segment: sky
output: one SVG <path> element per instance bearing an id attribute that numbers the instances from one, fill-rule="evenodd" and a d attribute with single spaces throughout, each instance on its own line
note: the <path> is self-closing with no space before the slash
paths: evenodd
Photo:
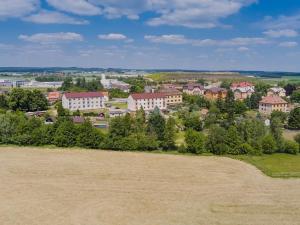
<path id="1" fill-rule="evenodd" d="M 0 66 L 45 67 L 60 66 L 142 69 L 184 69 L 207 70 L 255 70 L 300 72 L 300 0 L 294 0 L 0 0 Z"/>

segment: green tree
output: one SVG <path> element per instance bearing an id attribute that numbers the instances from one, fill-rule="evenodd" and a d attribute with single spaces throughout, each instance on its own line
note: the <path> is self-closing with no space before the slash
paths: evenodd
<path id="1" fill-rule="evenodd" d="M 296 103 L 300 103 L 300 91 L 294 91 L 291 96 L 291 98 L 292 102 Z"/>
<path id="2" fill-rule="evenodd" d="M 63 102 L 58 102 L 57 105 L 57 113 L 58 117 L 64 117 L 69 115 L 68 111 L 67 110 L 63 108 L 62 103 Z"/>
<path id="3" fill-rule="evenodd" d="M 243 141 L 236 127 L 234 126 L 230 126 L 227 131 L 225 138 L 225 143 L 229 148 L 229 154 L 240 154 L 239 152 L 235 152 L 237 146 L 241 145 Z"/>
<path id="4" fill-rule="evenodd" d="M 3 109 L 7 109 L 8 107 L 8 100 L 6 96 L 7 95 L 1 94 L 0 95 L 0 108 Z"/>
<path id="5" fill-rule="evenodd" d="M 270 130 L 272 135 L 276 141 L 277 147 L 278 150 L 280 151 L 283 147 L 283 138 L 282 131 L 283 125 L 278 117 L 273 117 L 275 118 L 271 119 Z"/>
<path id="6" fill-rule="evenodd" d="M 288 120 L 288 127 L 291 129 L 300 129 L 300 107 L 293 109 L 290 113 Z"/>
<path id="7" fill-rule="evenodd" d="M 224 128 L 218 126 L 214 126 L 210 128 L 207 139 L 206 144 L 206 146 L 207 150 L 208 150 L 214 154 L 221 155 L 221 154 L 225 154 L 228 152 L 229 148 L 225 143 L 226 131 Z"/>
<path id="8" fill-rule="evenodd" d="M 183 119 L 183 123 L 185 127 L 185 129 L 190 129 L 190 128 L 195 130 L 197 131 L 201 131 L 202 129 L 202 121 L 200 119 L 200 115 L 199 117 L 198 113 L 186 113 L 186 114 Z"/>
<path id="9" fill-rule="evenodd" d="M 164 139 L 162 143 L 162 145 L 163 149 L 168 150 L 174 150 L 176 147 L 175 143 L 176 127 L 176 123 L 174 119 L 175 118 L 170 117 L 167 121 L 165 126 L 164 135 Z"/>
<path id="10" fill-rule="evenodd" d="M 96 149 L 100 147 L 101 143 L 103 140 L 103 136 L 100 131 L 93 127 L 91 123 L 91 122 L 86 120 L 83 124 L 79 125 L 78 129 L 77 142 L 77 146 L 81 147 L 86 148 Z"/>
<path id="11" fill-rule="evenodd" d="M 267 154 L 271 154 L 275 152 L 276 152 L 277 147 L 276 146 L 276 142 L 273 136 L 271 135 L 266 135 L 262 140 L 262 145 L 263 153 Z"/>
<path id="12" fill-rule="evenodd" d="M 205 136 L 201 133 L 191 129 L 190 129 L 186 131 L 185 136 L 185 141 L 187 146 L 186 148 L 187 152 L 197 154 L 202 154 L 205 150 L 204 151 L 205 141 Z"/>
<path id="13" fill-rule="evenodd" d="M 159 141 L 163 141 L 164 140 L 165 128 L 165 120 L 163 116 L 160 113 L 159 109 L 156 108 L 152 113 L 151 112 L 149 117 L 148 124 L 148 132 L 151 134 L 155 134 Z"/>
<path id="14" fill-rule="evenodd" d="M 76 145 L 78 131 L 77 133 L 77 127 L 71 121 L 67 120 L 66 120 L 62 122 L 61 122 L 58 127 L 55 133 L 54 138 L 54 144 L 59 147 L 72 147 Z"/>
<path id="15" fill-rule="evenodd" d="M 246 104 L 242 101 L 236 101 L 234 107 L 234 111 L 237 115 L 238 114 L 244 115 L 245 113 L 248 109 Z"/>
<path id="16" fill-rule="evenodd" d="M 298 134 L 294 137 L 294 139 L 300 146 L 300 133 Z"/>

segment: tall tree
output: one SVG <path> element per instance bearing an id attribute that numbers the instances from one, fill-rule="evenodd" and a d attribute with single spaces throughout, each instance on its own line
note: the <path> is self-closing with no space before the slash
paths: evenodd
<path id="1" fill-rule="evenodd" d="M 288 120 L 288 127 L 291 129 L 300 129 L 300 107 L 293 109 L 290 113 Z"/>
<path id="2" fill-rule="evenodd" d="M 158 108 L 157 108 L 150 114 L 148 122 L 148 132 L 156 135 L 159 141 L 163 141 L 164 140 L 165 126 L 165 120 L 163 116 L 161 114 Z"/>
<path id="3" fill-rule="evenodd" d="M 164 139 L 162 143 L 162 147 L 166 150 L 174 150 L 176 148 L 175 143 L 176 127 L 176 123 L 174 119 L 175 118 L 170 117 L 167 121 L 165 127 L 164 135 Z"/>
<path id="4" fill-rule="evenodd" d="M 189 129 L 185 134 L 185 141 L 187 146 L 186 148 L 187 152 L 196 154 L 200 154 L 204 152 L 205 150 L 204 146 L 205 144 L 205 136 L 200 132 L 194 131 L 196 130 Z"/>

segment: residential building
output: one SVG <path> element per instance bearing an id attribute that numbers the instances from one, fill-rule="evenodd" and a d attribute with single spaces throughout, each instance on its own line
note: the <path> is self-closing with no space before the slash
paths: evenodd
<path id="1" fill-rule="evenodd" d="M 210 100 L 216 100 L 220 98 L 221 99 L 225 99 L 227 95 L 227 90 L 223 88 L 219 88 L 215 87 L 213 88 L 207 89 L 205 92 L 205 97 Z"/>
<path id="2" fill-rule="evenodd" d="M 265 96 L 259 103 L 259 111 L 260 113 L 269 115 L 274 111 L 288 112 L 288 104 L 285 100 L 278 96 Z"/>
<path id="3" fill-rule="evenodd" d="M 235 100 L 244 100 L 248 97 L 250 97 L 254 92 L 255 94 L 255 90 L 251 87 L 249 86 L 247 87 L 240 87 L 236 88 L 233 92 L 234 92 Z"/>
<path id="4" fill-rule="evenodd" d="M 26 83 L 20 86 L 26 87 L 41 88 L 55 88 L 53 89 L 59 88 L 61 87 L 63 83 L 62 81 L 46 82 L 31 81 Z"/>
<path id="5" fill-rule="evenodd" d="M 203 85 L 199 84 L 195 84 L 189 83 L 191 84 L 184 85 L 183 88 L 183 93 L 185 93 L 189 95 L 204 95 L 205 93 L 205 89 Z"/>
<path id="6" fill-rule="evenodd" d="M 101 109 L 105 107 L 105 97 L 102 92 L 78 92 L 74 93 L 65 93 L 62 98 L 62 104 L 65 109 L 68 109 L 72 111 L 81 110 Z"/>
<path id="7" fill-rule="evenodd" d="M 163 110 L 167 108 L 167 103 L 166 99 L 167 99 L 166 95 L 163 93 L 137 93 L 135 94 L 131 94 L 128 98 L 128 109 L 131 111 L 136 111 L 142 108 L 146 111 L 151 111 L 155 109 L 157 107 L 161 110 Z"/>
<path id="8" fill-rule="evenodd" d="M 56 92 L 49 92 L 47 96 L 48 101 L 51 103 L 53 103 L 59 100 L 60 100 L 61 96 L 60 92 L 54 91 Z"/>
<path id="9" fill-rule="evenodd" d="M 168 105 L 172 105 L 181 104 L 183 102 L 182 93 L 176 89 L 174 88 L 164 88 L 166 89 L 162 89 L 158 92 L 160 93 L 164 93 L 166 96 L 166 104 Z"/>
<path id="10" fill-rule="evenodd" d="M 272 87 L 274 88 L 270 88 L 267 93 L 267 96 L 275 96 L 284 97 L 286 96 L 286 92 L 284 88 L 278 87 Z"/>
<path id="11" fill-rule="evenodd" d="M 234 91 L 239 88 L 250 88 L 254 90 L 255 90 L 255 85 L 253 83 L 249 82 L 248 82 L 242 81 L 244 82 L 236 82 L 232 83 L 230 88 L 233 92 Z"/>

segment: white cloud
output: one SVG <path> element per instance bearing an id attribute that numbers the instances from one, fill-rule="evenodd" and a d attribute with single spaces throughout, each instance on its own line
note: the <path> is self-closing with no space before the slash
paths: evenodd
<path id="1" fill-rule="evenodd" d="M 63 42 L 82 41 L 83 41 L 83 37 L 80 34 L 68 32 L 66 33 L 60 32 L 62 33 L 38 33 L 33 35 L 27 36 L 29 35 L 21 35 L 20 34 L 19 39 L 26 41 L 35 43 L 48 44 L 58 43 Z"/>
<path id="2" fill-rule="evenodd" d="M 57 9 L 81 15 L 95 15 L 102 14 L 108 18 L 118 18 L 125 16 L 130 19 L 138 19 L 141 14 L 147 12 L 153 12 L 156 16 L 148 21 L 147 24 L 154 26 L 164 25 L 183 26 L 193 28 L 212 28 L 218 26 L 224 26 L 219 21 L 219 20 L 239 12 L 241 8 L 257 2 L 257 0 L 125 0 L 127 1 L 113 0 L 47 0 L 48 3 Z"/>
<path id="3" fill-rule="evenodd" d="M 48 4 L 62 11 L 64 11 L 80 15 L 89 15 L 87 16 L 97 15 L 101 14 L 101 9 L 98 7 L 90 3 L 89 1 L 85 0 L 47 0 Z"/>
<path id="4" fill-rule="evenodd" d="M 298 43 L 296 42 L 283 42 L 278 45 L 281 47 L 292 48 L 298 46 Z"/>
<path id="5" fill-rule="evenodd" d="M 247 47 L 240 47 L 239 46 L 238 51 L 245 52 L 251 50 Z"/>
<path id="6" fill-rule="evenodd" d="M 280 30 L 268 30 L 263 33 L 268 36 L 273 38 L 288 37 L 296 37 L 298 36 L 298 32 L 296 30 L 290 29 L 280 29 L 282 30 L 278 29 Z"/>
<path id="7" fill-rule="evenodd" d="M 243 46 L 254 45 L 262 45 L 270 43 L 267 39 L 254 37 L 255 38 L 241 37 L 226 40 L 204 39 L 191 39 L 187 38 L 183 35 L 177 35 L 173 34 L 171 35 L 163 35 L 159 36 L 147 35 L 144 38 L 149 41 L 155 43 L 175 44 L 180 45 L 184 44 L 188 44 L 201 47 L 216 46 L 223 47 L 238 46 L 245 47 Z"/>
<path id="8" fill-rule="evenodd" d="M 295 14 L 297 15 L 287 16 L 282 15 L 277 18 L 274 18 L 269 16 L 265 17 L 264 21 L 258 25 L 265 27 L 263 28 L 272 29 L 298 29 L 300 26 L 300 14 Z"/>
<path id="9" fill-rule="evenodd" d="M 0 3 L 0 19 L 3 19 L 15 17 L 19 17 L 27 15 L 35 11 L 39 8 L 39 4 L 40 4 L 39 0 L 1 0 Z"/>
<path id="10" fill-rule="evenodd" d="M 118 33 L 112 33 L 108 34 L 102 34 L 98 35 L 98 39 L 104 40 L 115 41 L 125 41 L 126 43 L 130 43 L 134 41 L 134 40 L 127 37 L 126 35 Z"/>
<path id="11" fill-rule="evenodd" d="M 111 34 L 106 34 L 98 35 L 98 38 L 104 40 L 126 40 L 127 38 L 128 37 L 122 34 L 114 33 L 109 33 Z"/>
<path id="12" fill-rule="evenodd" d="M 31 15 L 22 19 L 22 20 L 39 24 L 70 24 L 79 25 L 88 24 L 89 22 L 85 20 L 74 18 L 72 17 L 59 12 L 50 11 L 44 10 L 43 10 L 39 12 L 39 13 Z"/>
<path id="13" fill-rule="evenodd" d="M 146 35 L 144 38 L 149 41 L 154 43 L 158 43 L 175 44 L 186 44 L 190 42 L 188 39 L 186 39 L 184 35 L 162 35 L 160 36 Z"/>

